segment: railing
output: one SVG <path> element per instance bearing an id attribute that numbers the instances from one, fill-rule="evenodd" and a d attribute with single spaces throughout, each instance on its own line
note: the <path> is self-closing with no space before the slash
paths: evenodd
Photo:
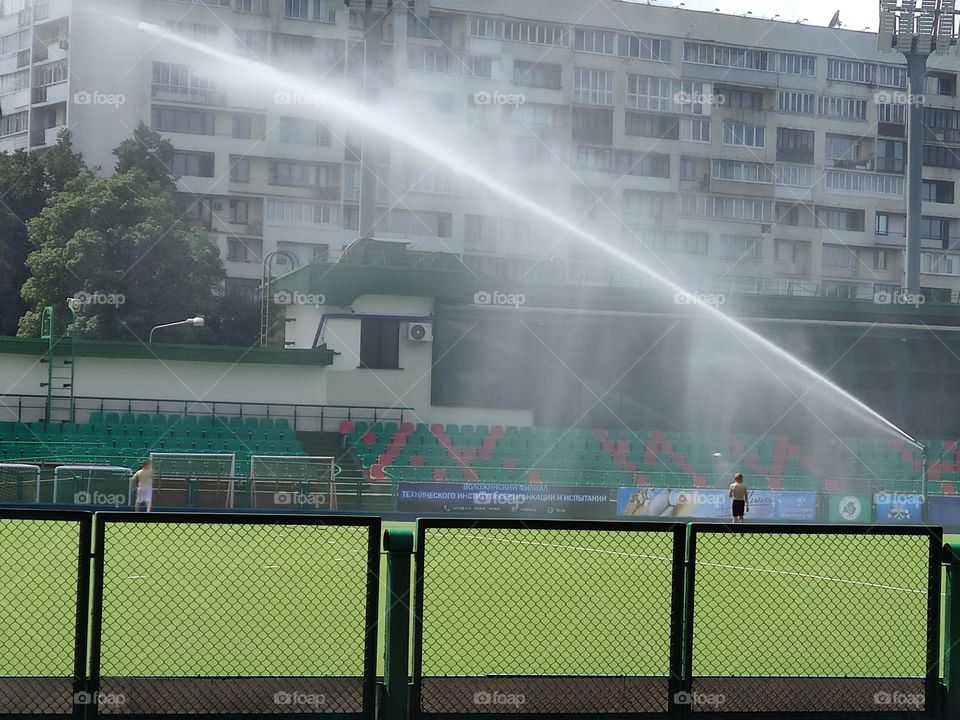
<path id="1" fill-rule="evenodd" d="M 399 406 L 325 405 L 243 402 L 196 399 L 107 398 L 91 396 L 74 396 L 74 415 L 79 423 L 86 423 L 93 412 L 108 413 L 187 415 L 211 415 L 217 417 L 248 417 L 286 419 L 294 430 L 338 432 L 340 422 L 346 420 L 393 421 L 403 423 L 413 408 Z M 44 420 L 46 396 L 36 395 L 0 395 L 0 422 L 34 422 Z"/>
<path id="2" fill-rule="evenodd" d="M 157 716 L 252 717 L 285 715 L 344 720 L 466 720 L 491 715 L 545 719 L 648 717 L 664 720 L 780 717 L 953 720 L 960 705 L 960 546 L 944 548 L 937 528 L 837 528 L 809 525 L 745 526 L 457 519 L 418 521 L 416 545 L 409 530 L 391 527 L 383 541 L 388 578 L 382 579 L 379 518 L 9 511 L 0 514 L 0 559 L 13 569 L 0 588 L 5 641 L 0 651 L 0 716 Z M 941 626 L 942 566 L 947 565 L 945 628 Z M 383 686 L 378 701 L 377 652 L 383 652 Z M 940 682 L 941 652 L 947 663 Z"/>

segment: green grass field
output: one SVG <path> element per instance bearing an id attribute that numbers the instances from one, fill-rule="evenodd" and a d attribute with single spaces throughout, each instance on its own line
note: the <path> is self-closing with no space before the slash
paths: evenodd
<path id="1" fill-rule="evenodd" d="M 342 526 L 111 525 L 106 548 L 102 676 L 360 675 L 363 665 L 366 531 Z M 428 536 L 424 620 L 424 673 L 428 675 L 547 674 L 659 675 L 666 673 L 670 607 L 670 543 L 665 534 L 522 530 L 518 531 L 432 530 Z M 699 548 L 694 671 L 702 675 L 912 675 L 923 672 L 925 545 L 916 538 L 856 538 L 850 536 L 716 536 L 702 538 Z M 77 537 L 74 525 L 4 520 L 0 530 L 0 676 L 70 675 L 73 661 L 73 594 Z"/>

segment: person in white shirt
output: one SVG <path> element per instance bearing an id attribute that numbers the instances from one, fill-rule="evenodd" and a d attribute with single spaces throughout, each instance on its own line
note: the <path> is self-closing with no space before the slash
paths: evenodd
<path id="1" fill-rule="evenodd" d="M 153 476 L 152 462 L 149 459 L 144 462 L 139 470 L 133 475 L 131 479 L 136 485 L 136 498 L 134 506 L 134 511 L 139 511 L 140 505 L 145 504 L 147 513 L 152 510 Z"/>

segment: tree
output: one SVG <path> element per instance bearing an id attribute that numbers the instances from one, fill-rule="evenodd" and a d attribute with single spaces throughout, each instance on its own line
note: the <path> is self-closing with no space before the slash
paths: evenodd
<path id="1" fill-rule="evenodd" d="M 122 141 L 113 152 L 117 159 L 115 171 L 119 175 L 139 169 L 149 181 L 156 182 L 165 190 L 175 190 L 175 177 L 172 169 L 174 148 L 170 142 L 148 128 L 144 123 L 140 122 L 134 132 L 133 137 Z"/>
<path id="2" fill-rule="evenodd" d="M 73 150 L 71 133 L 64 129 L 53 147 L 39 152 L 18 151 L 12 154 L 0 154 L 0 188 L 5 188 L 0 200 L 0 335 L 10 335 L 16 332 L 18 320 L 28 308 L 19 293 L 27 277 L 26 258 L 31 249 L 26 224 L 29 219 L 38 215 L 52 195 L 65 189 L 68 184 L 89 171 L 84 164 L 82 156 Z"/>
<path id="3" fill-rule="evenodd" d="M 50 200 L 46 208 L 28 224 L 29 239 L 37 249 L 29 254 L 26 264 L 33 275 L 24 283 L 22 295 L 32 306 L 20 321 L 20 335 L 34 336 L 38 333 L 43 306 L 52 305 L 66 313 L 66 299 L 83 293 L 84 304 L 79 309 L 76 328 L 85 337 L 147 340 L 151 326 L 215 312 L 219 301 L 216 296 L 226 276 L 218 249 L 204 237 L 193 234 L 183 220 L 183 201 L 175 194 L 171 176 L 157 177 L 157 167 L 144 168 L 134 148 L 123 143 L 117 152 L 123 171 L 109 178 L 83 177 Z"/>

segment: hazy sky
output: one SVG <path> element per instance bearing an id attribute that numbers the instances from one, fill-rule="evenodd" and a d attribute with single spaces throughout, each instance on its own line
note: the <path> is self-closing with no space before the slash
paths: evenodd
<path id="1" fill-rule="evenodd" d="M 791 21 L 807 18 L 808 24 L 826 26 L 835 12 L 839 9 L 842 24 L 846 29 L 861 30 L 867 27 L 875 31 L 877 26 L 879 3 L 875 0 L 683 0 L 686 7 L 701 10 L 712 10 L 716 8 L 727 14 L 739 14 L 751 10 L 755 16 L 770 17 L 778 13 L 784 19 Z M 679 5 L 681 0 L 657 0 L 656 4 L 669 5 Z"/>

